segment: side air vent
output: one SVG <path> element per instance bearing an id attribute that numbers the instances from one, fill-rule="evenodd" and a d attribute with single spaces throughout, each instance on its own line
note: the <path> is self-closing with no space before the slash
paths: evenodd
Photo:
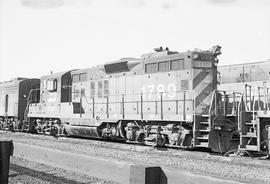
<path id="1" fill-rule="evenodd" d="M 104 65 L 105 72 L 108 74 L 117 73 L 126 72 L 132 70 L 132 68 L 133 68 L 141 62 L 139 59 L 133 58 L 123 58 L 119 60 L 114 62 L 108 63 Z"/>
<path id="2" fill-rule="evenodd" d="M 104 65 L 105 71 L 107 74 L 116 73 L 129 71 L 127 63 L 127 61 L 125 61 L 123 62 L 113 63 Z"/>
<path id="3" fill-rule="evenodd" d="M 189 87 L 189 81 L 187 80 L 181 80 L 181 90 L 185 91 L 190 90 Z"/>

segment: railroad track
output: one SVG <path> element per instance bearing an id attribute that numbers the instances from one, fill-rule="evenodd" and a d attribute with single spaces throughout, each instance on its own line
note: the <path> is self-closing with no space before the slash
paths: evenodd
<path id="1" fill-rule="evenodd" d="M 88 144 L 87 143 L 91 142 L 91 144 L 102 145 L 103 145 L 102 142 L 104 142 L 104 144 L 109 144 L 111 148 L 124 149 L 130 149 L 143 150 L 150 149 L 150 150 L 154 149 L 166 151 L 169 150 L 173 151 L 177 151 L 181 150 L 183 152 L 197 151 L 208 152 L 208 153 L 222 156 L 222 154 L 220 153 L 214 153 L 210 150 L 206 148 L 201 148 L 187 149 L 189 148 L 184 149 L 180 147 L 175 146 L 171 146 L 155 147 L 153 143 L 148 142 L 147 144 L 141 144 L 130 141 L 122 140 L 117 140 L 93 138 L 88 138 L 73 136 L 65 135 L 57 136 L 53 136 L 49 134 L 37 134 L 22 132 L 17 131 L 1 130 L 0 128 L 0 132 L 5 132 L 18 133 L 18 135 L 22 135 L 26 134 L 26 135 L 35 137 L 35 139 L 45 140 L 46 139 L 61 140 L 59 139 L 64 140 L 71 143 L 75 143 L 76 144 L 77 142 L 84 143 Z"/>

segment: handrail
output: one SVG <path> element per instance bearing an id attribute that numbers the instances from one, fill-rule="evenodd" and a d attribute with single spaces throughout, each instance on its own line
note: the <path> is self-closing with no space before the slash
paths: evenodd
<path id="1" fill-rule="evenodd" d="M 96 96 L 92 96 L 92 98 L 90 96 L 86 95 L 82 95 L 76 98 L 80 99 L 84 99 L 83 100 L 85 104 L 90 105 L 94 103 L 96 105 L 101 104 L 106 105 L 106 109 L 107 117 L 109 116 L 108 98 L 112 98 L 113 101 L 110 102 L 110 104 L 121 104 L 120 109 L 121 107 L 121 112 L 125 112 L 123 110 L 123 104 L 134 103 L 142 103 L 147 102 L 145 103 L 152 102 L 159 103 L 161 119 L 163 119 L 163 104 L 169 102 L 175 102 L 177 106 L 176 109 L 175 113 L 183 115 L 183 121 L 190 121 L 190 119 L 187 119 L 187 114 L 185 107 L 187 102 L 192 103 L 193 103 L 193 112 L 194 116 L 193 118 L 195 122 L 196 108 L 196 103 L 195 98 L 194 91 L 178 91 L 174 93 L 175 97 L 171 99 L 168 97 L 165 98 L 164 96 L 172 94 L 172 92 L 166 92 L 152 93 L 152 95 L 157 95 L 155 94 L 159 95 L 153 99 L 145 99 L 147 98 L 140 99 L 146 94 L 140 93 L 141 94 L 136 93 L 132 94 L 125 94 L 109 95 L 106 97 L 99 98 Z M 178 105 L 180 101 L 184 110 L 180 112 L 178 109 Z M 116 99 L 112 97 L 114 97 L 119 97 L 119 100 L 118 98 Z M 157 112 L 157 105 L 156 107 L 156 114 Z M 128 98 L 129 95 L 132 98 Z M 97 99 L 97 101 L 93 100 L 94 99 Z M 88 99 L 92 99 L 92 100 L 91 101 Z M 143 114 L 140 116 L 143 117 Z"/>
<path id="2" fill-rule="evenodd" d="M 27 112 L 28 114 L 30 104 L 33 102 L 32 98 L 33 94 L 32 96 L 33 92 L 41 91 L 39 90 L 41 89 L 31 89 L 29 92 L 27 99 L 27 103 L 24 113 L 24 119 L 28 118 L 27 117 Z M 37 100 L 37 93 L 36 96 L 35 103 Z"/>
<path id="3" fill-rule="evenodd" d="M 253 118 L 253 128 L 255 125 L 256 115 L 256 111 L 260 111 L 259 112 L 263 110 L 265 114 L 269 111 L 269 88 L 265 86 L 261 87 L 262 86 L 257 86 L 257 94 L 256 94 L 253 89 L 253 95 L 252 92 L 252 86 L 247 84 L 245 84 L 244 87 L 241 97 L 240 104 L 239 102 L 238 109 L 238 122 L 241 122 L 241 119 L 240 114 L 243 110 L 243 109 L 248 112 L 252 112 Z M 241 131 L 240 123 L 238 125 L 238 129 Z M 248 96 L 249 98 L 249 105 L 248 102 Z M 256 100 L 257 102 L 257 108 L 256 105 Z M 260 92 L 263 90 L 263 93 Z M 245 107 L 242 106 L 245 105 Z M 249 95 L 248 93 L 249 91 Z M 257 100 L 256 98 L 257 96 Z"/>
<path id="4" fill-rule="evenodd" d="M 29 92 L 27 100 L 27 105 L 24 112 L 24 119 L 28 118 L 27 117 L 27 113 L 29 109 L 29 106 L 31 102 L 31 99 L 30 101 L 32 94 L 32 88 Z"/>
<path id="5" fill-rule="evenodd" d="M 239 122 L 241 122 L 241 114 L 243 107 L 242 105 L 244 104 L 243 100 L 244 102 L 244 96 L 246 85 L 244 85 L 242 92 L 242 94 L 240 98 L 240 101 L 238 105 L 238 131 L 241 131 L 241 126 Z"/>
<path id="6" fill-rule="evenodd" d="M 211 100 L 211 102 L 209 108 L 209 114 L 213 113 L 212 112 L 212 110 L 211 112 L 213 105 L 215 97 L 216 99 L 216 94 L 217 90 L 214 90 L 213 93 Z"/>
<path id="7" fill-rule="evenodd" d="M 269 111 L 269 88 L 265 86 L 261 87 L 259 86 L 257 87 L 258 93 L 258 97 L 257 101 L 258 105 L 258 111 L 261 111 L 263 109 L 266 114 L 267 111 Z M 263 97 L 263 108 L 261 106 L 261 96 Z M 261 95 L 261 89 L 263 89 L 264 93 Z"/>
<path id="8" fill-rule="evenodd" d="M 225 91 L 218 90 L 214 90 L 213 93 L 210 104 L 208 113 L 214 115 L 218 115 L 222 113 L 225 116 L 229 113 L 231 114 L 235 114 L 238 112 L 237 107 L 238 109 L 237 104 L 239 96 L 236 95 L 239 94 L 241 98 L 242 93 L 238 92 L 233 92 L 229 94 Z M 229 103 L 231 98 L 233 99 L 232 102 L 232 107 L 228 106 L 228 101 Z M 218 102 L 220 102 L 223 104 L 220 106 L 218 106 Z M 217 99 L 218 97 L 217 93 L 221 99 L 219 100 Z M 222 112 L 221 111 L 222 109 Z"/>

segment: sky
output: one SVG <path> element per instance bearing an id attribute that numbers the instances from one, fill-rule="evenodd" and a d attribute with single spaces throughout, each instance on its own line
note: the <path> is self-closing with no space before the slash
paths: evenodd
<path id="1" fill-rule="evenodd" d="M 197 48 L 205 50 L 219 44 L 222 48 L 222 54 L 219 58 L 219 65 L 225 65 L 270 60 L 270 0 L 264 0 L 0 0 L 0 81 L 5 81 L 17 77 L 39 77 L 47 74 L 74 69 L 87 68 L 126 57 L 140 58 L 142 54 L 153 52 L 154 48 L 162 46 L 174 51 L 183 52 Z"/>

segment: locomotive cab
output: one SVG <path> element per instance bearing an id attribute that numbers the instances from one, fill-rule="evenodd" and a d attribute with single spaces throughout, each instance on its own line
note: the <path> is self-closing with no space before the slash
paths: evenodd
<path id="1" fill-rule="evenodd" d="M 29 96 L 29 108 L 28 113 L 29 131 L 34 132 L 51 134 L 52 126 L 60 124 L 63 114 L 70 114 L 70 105 L 72 92 L 71 91 L 71 78 L 70 71 L 67 72 L 62 72 L 44 76 L 42 76 L 40 80 L 41 84 L 40 89 L 36 90 L 32 90 Z M 37 92 L 40 94 L 40 99 L 38 103 L 31 100 Z M 58 129 L 57 127 L 54 128 Z"/>

